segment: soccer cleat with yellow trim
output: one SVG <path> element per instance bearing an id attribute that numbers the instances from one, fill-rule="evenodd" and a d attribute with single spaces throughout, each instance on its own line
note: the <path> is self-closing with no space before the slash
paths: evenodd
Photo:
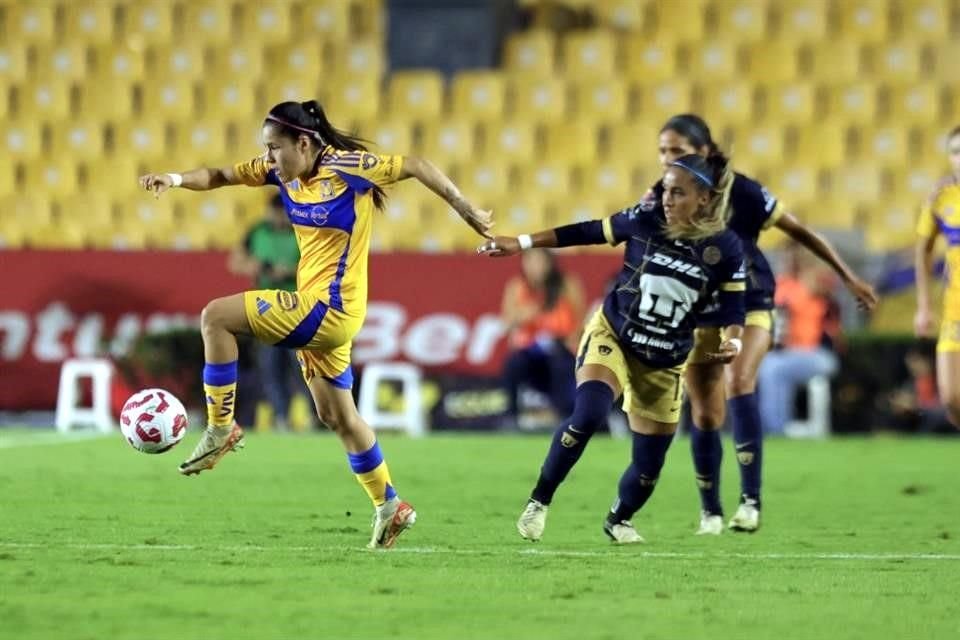
<path id="1" fill-rule="evenodd" d="M 760 513 L 758 501 L 743 496 L 741 503 L 728 525 L 729 529 L 740 532 L 754 533 L 759 529 L 760 523 Z"/>
<path id="2" fill-rule="evenodd" d="M 618 523 L 612 523 L 605 520 L 603 528 L 607 536 L 616 544 L 624 544 L 645 543 L 644 539 L 635 529 L 630 521 L 624 520 Z"/>
<path id="3" fill-rule="evenodd" d="M 521 536 L 525 539 L 535 542 L 540 540 L 544 531 L 548 508 L 548 505 L 545 505 L 534 499 L 530 499 L 517 522 L 517 529 Z"/>
<path id="4" fill-rule="evenodd" d="M 402 501 L 398 498 L 394 498 L 377 507 L 372 525 L 373 533 L 367 548 L 391 548 L 395 543 L 399 535 L 415 524 L 417 515 L 415 510 L 409 503 Z"/>
<path id="5" fill-rule="evenodd" d="M 724 525 L 722 516 L 704 511 L 701 514 L 700 524 L 698 529 L 694 535 L 719 535 L 723 532 Z"/>
<path id="6" fill-rule="evenodd" d="M 208 426 L 199 442 L 188 459 L 179 466 L 179 472 L 186 476 L 197 474 L 205 470 L 211 470 L 227 452 L 240 450 L 245 445 L 243 430 L 234 422 L 230 428 Z"/>

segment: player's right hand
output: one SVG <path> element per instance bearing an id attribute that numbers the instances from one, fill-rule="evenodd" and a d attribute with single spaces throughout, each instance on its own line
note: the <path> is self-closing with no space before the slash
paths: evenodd
<path id="1" fill-rule="evenodd" d="M 493 257 L 503 257 L 515 255 L 521 252 L 521 248 L 518 239 L 514 237 L 501 236 L 498 236 L 486 241 L 478 247 L 477 252 L 482 255 L 487 255 Z"/>
<path id="2" fill-rule="evenodd" d="M 156 197 L 173 186 L 173 180 L 166 174 L 154 174 L 150 173 L 140 177 L 139 182 L 142 188 L 153 193 Z"/>
<path id="3" fill-rule="evenodd" d="M 915 315 L 914 322 L 914 326 L 915 334 L 919 337 L 930 337 L 934 335 L 934 318 L 928 309 L 918 309 Z"/>

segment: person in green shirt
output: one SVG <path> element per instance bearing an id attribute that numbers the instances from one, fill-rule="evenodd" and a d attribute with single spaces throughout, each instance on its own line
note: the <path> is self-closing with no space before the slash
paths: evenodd
<path id="1" fill-rule="evenodd" d="M 232 273 L 252 277 L 256 289 L 282 289 L 290 291 L 296 291 L 296 271 L 300 256 L 295 233 L 286 215 L 281 196 L 278 194 L 271 199 L 263 219 L 252 226 L 241 243 L 230 253 L 228 267 Z M 287 428 L 288 411 L 298 377 L 297 372 L 299 368 L 294 351 L 259 343 L 257 355 L 258 372 L 266 398 L 273 410 L 275 426 L 282 431 Z"/>

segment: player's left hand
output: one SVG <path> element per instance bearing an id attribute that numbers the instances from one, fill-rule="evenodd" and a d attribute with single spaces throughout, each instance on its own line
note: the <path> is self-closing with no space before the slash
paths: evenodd
<path id="1" fill-rule="evenodd" d="M 494 257 L 505 257 L 515 255 L 521 252 L 521 248 L 518 239 L 514 237 L 500 236 L 496 236 L 480 245 L 477 250 L 478 254 Z"/>
<path id="2" fill-rule="evenodd" d="M 732 362 L 740 353 L 742 348 L 742 344 L 740 340 L 727 339 L 720 344 L 717 352 L 708 353 L 707 357 L 712 360 L 724 364 Z"/>
<path id="3" fill-rule="evenodd" d="M 493 225 L 493 216 L 492 211 L 479 209 L 471 207 L 467 212 L 459 212 L 464 221 L 480 235 L 486 238 L 492 238 L 490 231 Z"/>
<path id="4" fill-rule="evenodd" d="M 873 287 L 861 279 L 855 277 L 845 283 L 847 288 L 857 301 L 859 308 L 863 310 L 870 310 L 874 309 L 878 302 L 878 297 Z"/>

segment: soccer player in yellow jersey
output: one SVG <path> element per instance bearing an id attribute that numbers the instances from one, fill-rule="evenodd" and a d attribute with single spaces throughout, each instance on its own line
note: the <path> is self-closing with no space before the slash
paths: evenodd
<path id="1" fill-rule="evenodd" d="M 415 522 L 415 510 L 398 497 L 374 433 L 358 414 L 352 395 L 351 342 L 363 323 L 366 309 L 369 241 L 374 216 L 384 203 L 384 186 L 413 176 L 442 198 L 479 234 L 487 237 L 492 215 L 471 205 L 447 177 L 426 160 L 406 156 L 370 154 L 358 140 L 333 128 L 317 101 L 280 103 L 270 110 L 262 126 L 262 139 L 267 151 L 260 157 L 222 169 L 200 168 L 181 174 L 150 174 L 140 177 L 141 186 L 157 195 L 174 186 L 201 191 L 230 185 L 271 186 L 278 188 L 288 216 L 294 226 L 301 255 L 297 271 L 297 291 L 255 290 L 213 300 L 202 310 L 201 327 L 205 353 L 204 384 L 209 424 L 199 444 L 179 471 L 187 476 L 211 468 L 228 452 L 242 445 L 243 433 L 234 421 L 238 349 L 236 335 L 250 335 L 279 348 L 297 349 L 302 372 L 313 397 L 319 419 L 340 437 L 353 471 L 375 505 L 376 513 L 370 548 L 391 547 L 399 534 Z"/>
<path id="2" fill-rule="evenodd" d="M 918 335 L 927 336 L 933 334 L 933 317 L 930 298 L 930 278 L 934 248 L 938 235 L 943 235 L 947 242 L 946 261 L 946 281 L 944 289 L 943 311 L 937 348 L 937 375 L 939 396 L 953 425 L 960 428 L 960 125 L 948 133 L 947 148 L 952 174 L 940 181 L 923 208 L 918 225 L 918 239 L 915 252 L 917 287 L 917 310 L 915 318 L 915 329 Z"/>

